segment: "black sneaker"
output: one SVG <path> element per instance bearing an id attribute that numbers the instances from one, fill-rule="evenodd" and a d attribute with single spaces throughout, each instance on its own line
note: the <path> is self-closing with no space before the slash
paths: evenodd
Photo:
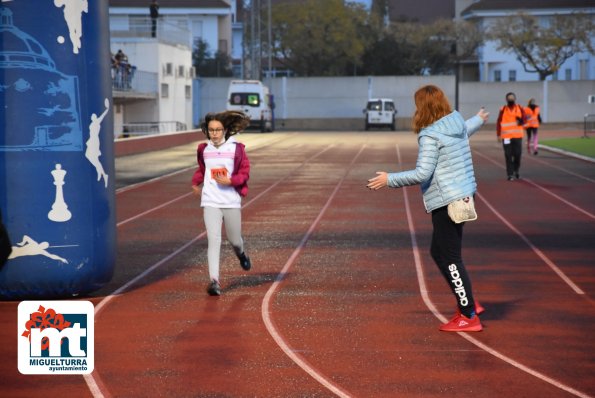
<path id="1" fill-rule="evenodd" d="M 516 172 L 515 175 L 515 177 L 517 180 L 520 179 L 520 176 L 518 172 Z"/>
<path id="2" fill-rule="evenodd" d="M 238 257 L 240 261 L 240 265 L 242 268 L 243 269 L 247 271 L 251 269 L 251 262 L 249 257 L 244 253 L 238 256 Z"/>
<path id="3" fill-rule="evenodd" d="M 221 288 L 219 282 L 215 280 L 212 280 L 207 289 L 207 293 L 212 296 L 220 296 L 221 294 Z"/>

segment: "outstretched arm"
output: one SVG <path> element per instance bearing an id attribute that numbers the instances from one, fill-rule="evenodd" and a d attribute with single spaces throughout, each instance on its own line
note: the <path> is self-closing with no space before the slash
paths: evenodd
<path id="1" fill-rule="evenodd" d="M 471 136 L 476 133 L 480 129 L 482 125 L 486 123 L 489 117 L 489 112 L 486 112 L 483 106 L 476 115 L 469 119 L 465 123 L 466 127 L 468 136 Z"/>
<path id="2" fill-rule="evenodd" d="M 433 174 L 437 164 L 438 158 L 438 143 L 435 139 L 428 137 L 421 137 L 419 141 L 419 149 L 417 161 L 415 169 L 396 173 L 377 172 L 377 176 L 368 181 L 368 188 L 376 190 L 386 186 L 394 188 L 419 184 L 430 179 Z"/>

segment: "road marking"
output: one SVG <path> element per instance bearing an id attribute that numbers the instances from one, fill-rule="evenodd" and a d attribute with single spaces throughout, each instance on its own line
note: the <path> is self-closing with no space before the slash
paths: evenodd
<path id="1" fill-rule="evenodd" d="M 423 301 L 436 318 L 438 318 L 441 322 L 445 323 L 449 320 L 438 311 L 430 299 L 425 281 L 420 253 L 416 238 L 416 234 L 408 197 L 407 188 L 403 186 L 403 194 L 412 247 L 419 287 Z M 537 371 L 530 368 L 499 352 L 464 332 L 457 332 L 457 334 L 476 346 L 499 359 L 517 368 L 560 389 L 582 398 L 593 398 L 588 395 L 564 384 Z M 401 156 L 398 144 L 396 147 L 397 151 L 398 164 L 401 166 Z"/>
<path id="2" fill-rule="evenodd" d="M 539 249 L 521 232 L 510 222 L 491 205 L 484 196 L 477 192 L 478 196 L 488 207 L 503 223 L 523 240 L 553 271 L 569 286 L 579 295 L 583 295 L 586 293 L 576 285 L 570 278 L 566 276 L 564 272 Z"/>
<path id="3" fill-rule="evenodd" d="M 568 201 L 559 196 L 553 192 L 530 180 L 531 179 L 524 178 L 520 180 L 528 183 L 543 191 L 553 197 L 587 216 L 592 219 L 595 219 L 595 215 Z M 475 150 L 473 152 L 483 158 L 495 164 L 499 167 L 505 169 L 500 163 L 481 153 Z"/>
<path id="4" fill-rule="evenodd" d="M 172 253 L 151 266 L 141 273 L 101 300 L 95 307 L 95 322 L 97 322 L 101 310 L 111 301 L 124 292 L 130 287 L 179 254 L 196 242 L 206 236 L 206 231 L 204 231 L 183 245 Z M 101 379 L 98 371 L 96 366 L 92 374 L 84 375 L 84 379 L 91 393 L 94 398 L 107 398 L 111 397 L 109 391 Z M 334 144 L 330 144 L 325 148 L 305 160 L 298 166 L 293 169 L 284 177 L 280 179 L 246 203 L 241 208 L 247 207 L 283 182 L 309 162 L 335 146 Z M 166 203 L 175 202 L 174 200 Z M 161 204 L 159 208 L 164 207 Z M 149 213 L 145 211 L 145 215 Z"/>
<path id="5" fill-rule="evenodd" d="M 563 167 L 551 164 L 551 163 L 545 161 L 534 156 L 528 156 L 531 162 L 532 161 L 540 163 L 552 168 L 554 168 L 564 172 L 568 174 L 592 183 L 595 183 L 595 180 L 592 179 L 574 172 L 567 169 Z"/>
<path id="6" fill-rule="evenodd" d="M 326 377 L 318 371 L 293 349 L 289 345 L 277 330 L 271 318 L 270 302 L 272 297 L 285 278 L 289 270 L 299 255 L 317 226 L 336 195 L 343 182 L 352 168 L 356 160 L 365 148 L 364 144 L 352 160 L 345 173 L 334 189 L 327 201 L 297 247 L 287 261 L 271 286 L 268 290 L 262 302 L 261 309 L 262 317 L 266 328 L 277 344 L 288 357 L 308 374 L 322 385 L 339 397 L 350 397 L 351 395 Z"/>

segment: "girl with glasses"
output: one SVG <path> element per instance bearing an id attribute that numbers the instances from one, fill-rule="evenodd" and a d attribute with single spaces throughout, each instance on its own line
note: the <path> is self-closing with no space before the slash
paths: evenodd
<path id="1" fill-rule="evenodd" d="M 192 188 L 195 194 L 201 196 L 201 202 L 208 241 L 208 263 L 210 282 L 207 288 L 208 295 L 219 296 L 221 292 L 219 269 L 222 225 L 225 224 L 227 238 L 232 246 L 242 268 L 247 271 L 251 269 L 251 262 L 244 250 L 244 244 L 241 232 L 241 201 L 248 191 L 248 182 L 250 170 L 250 164 L 243 144 L 236 141 L 233 136 L 246 128 L 249 124 L 249 119 L 244 113 L 235 111 L 227 111 L 219 113 L 208 113 L 201 127 L 209 142 L 199 144 L 197 151 L 198 168 L 192 177 Z"/>

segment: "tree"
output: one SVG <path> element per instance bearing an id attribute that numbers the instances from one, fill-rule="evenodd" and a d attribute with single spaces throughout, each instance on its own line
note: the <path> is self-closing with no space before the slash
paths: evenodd
<path id="1" fill-rule="evenodd" d="M 303 2 L 278 4 L 273 8 L 272 17 L 273 47 L 274 54 L 277 61 L 293 70 L 297 74 L 303 76 L 331 76 L 342 75 L 360 64 L 366 41 L 366 37 L 360 34 L 367 21 L 367 13 L 362 5 L 340 0 L 307 0 Z"/>
<path id="2" fill-rule="evenodd" d="M 193 52 L 192 54 L 193 64 L 196 70 L 197 76 L 208 77 L 228 77 L 232 76 L 231 63 L 231 59 L 225 52 L 218 51 L 212 56 L 207 42 L 201 39 L 200 39 L 195 42 Z"/>
<path id="3" fill-rule="evenodd" d="M 407 21 L 397 22 L 392 25 L 386 34 L 386 41 L 393 43 L 375 52 L 378 59 L 389 57 L 393 59 L 387 63 L 393 64 L 393 74 L 399 75 L 450 74 L 454 72 L 460 62 L 473 56 L 483 41 L 483 35 L 475 24 L 462 21 L 439 20 L 431 24 L 421 25 L 419 23 Z"/>
<path id="4" fill-rule="evenodd" d="M 577 53 L 585 51 L 593 54 L 593 47 L 590 36 L 594 30 L 594 25 L 591 17 L 584 14 L 556 15 L 546 20 L 522 13 L 515 14 L 515 16 L 500 20 L 494 24 L 489 33 L 492 40 L 496 41 L 498 50 L 509 52 L 513 53 L 521 64 L 526 72 L 537 73 L 542 81 L 557 71 L 564 62 Z"/>

